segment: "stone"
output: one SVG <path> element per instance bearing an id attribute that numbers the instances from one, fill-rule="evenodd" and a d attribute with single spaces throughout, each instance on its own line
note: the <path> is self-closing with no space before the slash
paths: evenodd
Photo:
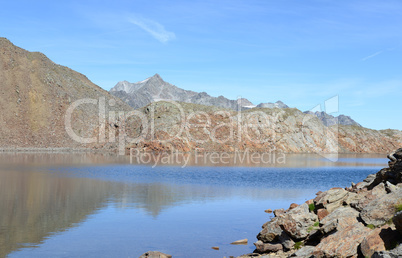
<path id="1" fill-rule="evenodd" d="M 289 235 L 284 232 L 282 232 L 282 233 L 279 237 L 279 241 L 282 245 L 284 249 L 289 250 L 293 249 L 293 248 L 295 244 L 295 243 L 289 236 Z"/>
<path id="2" fill-rule="evenodd" d="M 376 228 L 369 233 L 363 240 L 360 246 L 360 249 L 362 253 L 365 257 L 371 257 L 375 252 L 384 251 L 388 248 L 393 244 L 392 242 L 396 239 L 398 239 L 398 232 L 394 231 L 390 228 L 391 227 L 387 225 L 380 228 Z"/>
<path id="3" fill-rule="evenodd" d="M 247 245 L 248 241 L 248 239 L 240 239 L 242 240 L 238 240 L 231 243 L 231 244 L 236 245 Z"/>
<path id="4" fill-rule="evenodd" d="M 265 224 L 264 224 L 263 228 L 257 236 L 257 239 L 262 241 L 266 243 L 271 242 L 278 239 L 278 238 L 282 233 L 283 231 L 280 226 L 280 222 L 278 218 L 276 217 L 275 217 Z"/>
<path id="5" fill-rule="evenodd" d="M 359 195 L 358 194 L 353 192 L 349 192 L 348 195 L 348 196 L 345 200 L 344 198 L 343 205 L 344 205 L 351 206 L 349 205 L 353 202 L 355 202 L 359 199 Z"/>
<path id="6" fill-rule="evenodd" d="M 172 258 L 172 255 L 165 254 L 158 251 L 149 251 L 145 253 L 140 256 L 139 258 Z"/>
<path id="7" fill-rule="evenodd" d="M 350 207 L 340 207 L 331 213 L 320 221 L 321 227 L 324 231 L 324 233 L 328 233 L 335 229 L 339 231 L 357 223 L 359 214 L 356 210 Z"/>
<path id="8" fill-rule="evenodd" d="M 284 214 L 285 212 L 285 210 L 283 209 L 277 209 L 273 211 L 274 215 L 276 216 L 274 217 L 278 217 Z"/>
<path id="9" fill-rule="evenodd" d="M 395 212 L 395 206 L 402 203 L 402 188 L 400 188 L 393 192 L 384 195 L 379 198 L 375 199 L 368 204 L 360 213 L 360 218 L 367 224 L 372 224 L 375 226 L 380 226 L 384 224 L 388 221 L 394 216 Z"/>
<path id="10" fill-rule="evenodd" d="M 379 197 L 384 195 L 387 194 L 384 183 L 380 183 L 379 185 L 375 186 L 372 190 L 368 191 L 366 190 L 362 192 L 359 193 L 356 198 L 350 202 L 350 206 L 351 206 L 359 211 L 362 211 L 369 203 L 375 199 L 379 198 Z"/>
<path id="11" fill-rule="evenodd" d="M 342 188 L 333 188 L 325 192 L 320 193 L 314 200 L 315 207 L 318 209 L 322 208 L 326 208 L 330 214 L 333 210 L 343 205 L 343 200 L 347 198 L 349 192 Z"/>
<path id="12" fill-rule="evenodd" d="M 305 203 L 308 205 L 309 205 L 314 203 L 313 199 L 309 199 L 311 200 L 307 200 Z"/>
<path id="13" fill-rule="evenodd" d="M 393 249 L 389 251 L 385 251 L 375 252 L 372 257 L 373 258 L 398 258 L 402 257 L 402 244 L 400 244 L 400 245 Z"/>
<path id="14" fill-rule="evenodd" d="M 268 209 L 264 211 L 267 213 L 272 213 L 272 209 Z"/>
<path id="15" fill-rule="evenodd" d="M 294 203 L 292 203 L 289 208 L 289 210 L 293 209 L 299 206 L 298 204 Z"/>
<path id="16" fill-rule="evenodd" d="M 394 223 L 397 230 L 402 234 L 402 211 L 400 211 L 396 213 L 393 217 L 393 223 Z"/>
<path id="17" fill-rule="evenodd" d="M 315 246 L 305 246 L 301 248 L 291 255 L 291 257 L 311 257 L 315 249 Z"/>
<path id="18" fill-rule="evenodd" d="M 322 239 L 320 243 L 317 245 L 313 254 L 318 257 L 357 257 L 357 250 L 359 245 L 363 240 L 364 238 L 371 230 L 363 225 L 363 224 L 358 222 L 342 230 L 336 232 Z"/>
<path id="19" fill-rule="evenodd" d="M 220 248 L 216 246 L 215 246 L 213 247 L 212 248 L 212 249 L 217 250 L 221 249 Z"/>
<path id="20" fill-rule="evenodd" d="M 280 219 L 280 224 L 285 232 L 294 239 L 301 239 L 307 237 L 309 233 L 308 228 L 312 226 L 318 219 L 317 215 L 309 211 L 309 206 L 305 203 L 291 210 L 284 215 Z"/>
<path id="21" fill-rule="evenodd" d="M 254 244 L 256 248 L 256 252 L 261 253 L 276 252 L 282 250 L 283 250 L 283 246 L 280 244 L 279 243 L 275 244 L 268 243 L 264 243 L 260 240 L 255 243 Z"/>
<path id="22" fill-rule="evenodd" d="M 325 208 L 322 208 L 317 210 L 317 214 L 318 218 L 320 221 L 328 215 L 329 215 L 328 209 L 327 211 Z"/>

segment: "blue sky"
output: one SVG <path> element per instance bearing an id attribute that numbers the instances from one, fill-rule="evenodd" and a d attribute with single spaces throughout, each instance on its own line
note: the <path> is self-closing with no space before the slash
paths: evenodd
<path id="1" fill-rule="evenodd" d="M 339 112 L 350 116 L 366 127 L 377 129 L 402 129 L 402 120 L 397 111 L 402 98 L 402 0 L 373 1 L 367 0 L 348 1 L 344 0 L 330 1 L 325 0 L 259 1 L 216 1 L 203 0 L 199 1 L 53 1 L 2 1 L 0 10 L 0 36 L 8 38 L 16 45 L 31 51 L 41 51 L 55 62 L 69 67 L 84 74 L 95 83 L 108 90 L 121 80 L 136 82 L 158 73 L 167 81 L 182 88 L 197 91 L 205 91 L 214 96 L 223 95 L 234 100 L 239 96 L 247 98 L 255 104 L 280 100 L 303 111 L 308 110 L 334 96 L 339 96 Z"/>

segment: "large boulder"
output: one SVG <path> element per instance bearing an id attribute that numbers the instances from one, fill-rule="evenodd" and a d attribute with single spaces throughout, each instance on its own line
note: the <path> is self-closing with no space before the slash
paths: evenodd
<path id="1" fill-rule="evenodd" d="M 390 220 L 394 216 L 395 212 L 395 206 L 402 203 L 402 188 L 398 188 L 397 190 L 373 200 L 361 211 L 360 216 L 363 221 L 367 224 L 372 224 L 375 226 L 380 226 L 384 224 Z"/>
<path id="2" fill-rule="evenodd" d="M 317 215 L 309 211 L 309 206 L 305 203 L 289 211 L 279 218 L 280 224 L 285 232 L 294 239 L 301 239 L 306 238 L 309 234 L 309 228 L 313 226 L 313 225 L 318 219 Z"/>
<path id="3" fill-rule="evenodd" d="M 394 230 L 391 229 L 389 225 L 386 225 L 380 228 L 376 228 L 369 233 L 363 240 L 360 246 L 360 249 L 364 257 L 372 257 L 372 256 L 375 252 L 384 251 L 390 248 L 394 243 L 395 239 L 398 239 L 398 234 L 399 233 Z"/>
<path id="4" fill-rule="evenodd" d="M 320 223 L 323 233 L 328 233 L 334 230 L 340 231 L 348 227 L 357 223 L 358 222 L 359 212 L 354 209 L 350 207 L 340 207 L 321 220 Z"/>
<path id="5" fill-rule="evenodd" d="M 389 251 L 385 251 L 375 252 L 372 257 L 373 258 L 398 258 L 402 257 L 402 244 L 400 244 L 400 245 L 393 249 Z"/>
<path id="6" fill-rule="evenodd" d="M 393 223 L 394 223 L 396 228 L 400 233 L 401 235 L 402 233 L 402 211 L 400 211 L 396 213 L 393 218 Z"/>
<path id="7" fill-rule="evenodd" d="M 360 211 L 364 208 L 372 201 L 386 194 L 387 194 L 384 183 L 380 183 L 371 190 L 369 191 L 366 189 L 358 194 L 356 198 L 352 201 L 351 200 L 350 206 Z"/>
<path id="8" fill-rule="evenodd" d="M 257 236 L 257 239 L 263 241 L 261 242 L 267 243 L 272 242 L 278 240 L 279 236 L 281 235 L 283 231 L 281 227 L 280 226 L 280 221 L 278 217 L 275 217 L 268 222 L 264 224 L 263 228 Z"/>
<path id="9" fill-rule="evenodd" d="M 258 253 L 263 253 L 276 252 L 284 249 L 282 245 L 278 243 L 274 244 L 269 243 L 265 243 L 259 240 L 254 244 L 256 248 L 255 252 L 256 251 Z"/>
<path id="10" fill-rule="evenodd" d="M 340 231 L 338 231 L 322 239 L 322 241 L 317 245 L 313 254 L 318 257 L 357 257 L 357 250 L 359 245 L 363 240 L 364 238 L 371 230 L 363 225 L 362 223 L 356 223 Z"/>
<path id="11" fill-rule="evenodd" d="M 342 188 L 333 188 L 329 190 L 321 193 L 314 199 L 314 201 L 315 207 L 319 209 L 322 208 L 326 208 L 326 210 L 330 213 L 337 208 L 343 205 L 343 201 L 348 198 L 348 191 Z"/>

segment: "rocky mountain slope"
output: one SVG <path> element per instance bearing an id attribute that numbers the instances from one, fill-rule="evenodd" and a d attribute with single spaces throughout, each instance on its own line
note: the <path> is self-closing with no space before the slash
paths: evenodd
<path id="1" fill-rule="evenodd" d="M 340 115 L 336 117 L 333 116 L 328 114 L 327 113 L 322 111 L 322 112 L 317 111 L 315 112 L 307 111 L 303 112 L 307 114 L 312 114 L 317 116 L 323 123 L 326 126 L 330 126 L 338 124 L 343 125 L 350 125 L 357 126 L 361 127 L 361 125 L 359 124 L 350 117 L 351 116 Z"/>
<path id="2" fill-rule="evenodd" d="M 97 136 L 99 129 L 99 99 L 103 98 L 106 104 L 105 112 L 109 113 L 109 101 L 114 101 L 115 105 L 110 110 L 130 111 L 131 107 L 91 82 L 85 76 L 66 67 L 54 63 L 43 54 L 38 52 L 30 52 L 15 46 L 8 40 L 0 37 L 0 110 L 0 144 L 1 148 L 18 147 L 81 147 L 96 146 L 92 144 L 81 144 L 75 141 L 67 134 L 65 126 L 65 115 L 69 106 L 77 100 L 88 98 L 94 99 L 98 104 L 84 104 L 77 107 L 72 114 L 72 129 L 78 136 L 85 137 Z"/>
<path id="3" fill-rule="evenodd" d="M 145 115 L 148 125 L 144 125 L 138 121 L 132 129 L 132 137 L 137 137 L 143 134 L 144 139 L 139 142 L 127 145 L 146 151 L 161 151 L 168 150 L 191 151 L 196 150 L 233 152 L 234 151 L 256 151 L 260 152 L 277 151 L 300 153 L 332 153 L 339 152 L 376 153 L 386 153 L 402 145 L 402 132 L 397 130 L 378 131 L 356 126 L 326 126 L 314 115 L 304 113 L 296 109 L 263 108 L 253 109 L 237 112 L 229 109 L 185 103 L 176 106 L 170 102 L 158 101 L 138 110 Z"/>
<path id="4" fill-rule="evenodd" d="M 221 107 L 236 110 L 240 107 L 254 106 L 251 102 L 246 99 L 236 100 L 230 100 L 222 96 L 217 97 L 213 97 L 204 92 L 197 93 L 193 91 L 185 90 L 166 82 L 157 74 L 137 83 L 131 83 L 124 81 L 117 83 L 110 91 L 110 93 L 122 99 L 134 108 L 140 108 L 150 103 L 161 100 L 170 100 L 198 104 Z"/>
<path id="5" fill-rule="evenodd" d="M 235 110 L 242 110 L 254 108 L 290 108 L 282 101 L 263 103 L 256 105 L 244 98 L 236 100 L 230 100 L 222 96 L 217 97 L 213 97 L 204 92 L 197 93 L 193 91 L 185 90 L 166 82 L 157 73 L 155 75 L 137 83 L 131 83 L 127 81 L 118 82 L 110 91 L 110 93 L 124 101 L 134 108 L 141 108 L 150 103 L 162 100 L 170 100 L 210 106 L 215 106 Z M 316 116 L 327 126 L 338 124 L 343 125 L 352 125 L 361 126 L 348 116 L 342 115 L 335 117 L 324 112 L 315 112 L 307 111 L 304 113 L 317 115 Z"/>
<path id="6" fill-rule="evenodd" d="M 261 231 L 257 236 L 256 249 L 253 254 L 241 256 L 241 258 L 252 257 L 258 257 L 262 254 L 273 253 L 271 257 L 402 257 L 402 148 L 388 156 L 390 158 L 389 167 L 381 170 L 377 173 L 368 176 L 364 181 L 346 188 L 333 188 L 327 191 L 317 193 L 317 197 L 300 205 L 292 204 L 288 210 L 280 209 L 274 211 L 275 217 L 263 225 Z"/>

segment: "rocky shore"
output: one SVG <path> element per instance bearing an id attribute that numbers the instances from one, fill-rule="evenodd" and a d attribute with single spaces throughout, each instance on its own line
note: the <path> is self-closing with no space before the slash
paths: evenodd
<path id="1" fill-rule="evenodd" d="M 369 175 L 364 181 L 357 184 L 352 183 L 351 187 L 344 188 L 333 188 L 324 192 L 318 192 L 316 198 L 307 201 L 300 205 L 292 204 L 288 210 L 281 209 L 273 211 L 275 217 L 263 225 L 261 231 L 257 236 L 258 241 L 254 244 L 256 248 L 254 253 L 241 256 L 238 258 L 255 257 L 402 257 L 402 147 L 394 153 L 389 155 L 389 167 L 382 169 L 377 173 Z"/>

